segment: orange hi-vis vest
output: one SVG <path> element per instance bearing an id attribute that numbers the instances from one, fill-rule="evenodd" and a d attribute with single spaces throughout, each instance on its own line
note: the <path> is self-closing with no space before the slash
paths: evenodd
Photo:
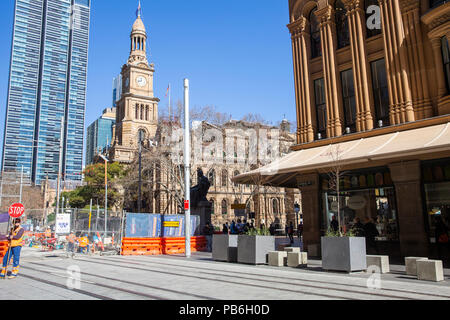
<path id="1" fill-rule="evenodd" d="M 79 246 L 82 247 L 86 247 L 89 243 L 89 241 L 87 237 L 83 237 L 81 238 L 80 238 L 79 242 Z"/>
<path id="2" fill-rule="evenodd" d="M 75 235 L 73 234 L 72 234 L 68 236 L 67 239 L 70 243 L 74 243 L 76 239 Z"/>
<path id="3" fill-rule="evenodd" d="M 11 240 L 11 247 L 15 247 L 22 246 L 23 238 L 23 234 L 22 237 L 16 240 Z M 12 236 L 14 237 L 15 236 L 19 233 L 19 231 L 23 229 L 24 228 L 20 227 L 18 229 L 12 232 Z"/>

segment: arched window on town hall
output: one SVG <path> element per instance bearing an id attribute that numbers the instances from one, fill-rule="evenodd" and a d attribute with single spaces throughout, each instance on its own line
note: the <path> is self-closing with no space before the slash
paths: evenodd
<path id="1" fill-rule="evenodd" d="M 211 215 L 214 215 L 215 213 L 215 200 L 212 198 L 209 200 L 211 204 Z"/>
<path id="2" fill-rule="evenodd" d="M 274 198 L 273 200 L 272 198 L 272 209 L 274 216 L 279 214 L 279 208 L 278 199 Z"/>
<path id="3" fill-rule="evenodd" d="M 320 26 L 319 21 L 315 14 L 316 10 L 317 12 L 317 7 L 311 11 L 309 16 L 310 28 L 311 51 L 311 57 L 312 59 L 318 57 L 322 55 L 321 45 L 320 30 Z"/>
<path id="4" fill-rule="evenodd" d="M 227 207 L 227 202 L 224 198 L 222 201 L 221 207 L 222 213 L 222 215 L 227 215 L 228 208 Z"/>
<path id="5" fill-rule="evenodd" d="M 240 173 L 238 170 L 237 170 L 235 170 L 233 176 L 235 177 L 241 174 Z M 238 183 L 234 183 L 234 186 L 238 186 L 239 184 Z"/>
<path id="6" fill-rule="evenodd" d="M 369 38 L 378 35 L 382 33 L 381 26 L 381 15 L 380 6 L 378 0 L 365 0 L 366 30 L 366 38 Z"/>
<path id="7" fill-rule="evenodd" d="M 222 172 L 222 187 L 227 187 L 228 185 L 228 171 L 225 169 L 223 169 Z"/>
<path id="8" fill-rule="evenodd" d="M 335 19 L 337 38 L 337 49 L 339 49 L 350 45 L 350 37 L 349 32 L 348 19 L 346 15 L 346 10 L 342 0 L 337 0 L 335 3 Z"/>
<path id="9" fill-rule="evenodd" d="M 215 184 L 215 175 L 216 177 L 215 171 L 216 170 L 212 169 L 208 172 L 208 179 L 209 181 L 211 186 L 214 186 Z"/>

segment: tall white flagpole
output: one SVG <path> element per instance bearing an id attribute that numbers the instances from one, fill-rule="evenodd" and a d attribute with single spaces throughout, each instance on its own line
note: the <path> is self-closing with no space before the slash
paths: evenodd
<path id="1" fill-rule="evenodd" d="M 185 125 L 185 135 L 184 139 L 185 143 L 184 157 L 185 167 L 185 198 L 188 206 L 186 211 L 185 209 L 185 256 L 189 259 L 191 255 L 190 232 L 190 171 L 190 132 L 189 109 L 189 80 L 184 78 L 184 87 Z M 184 208 L 186 209 L 186 203 Z"/>
<path id="2" fill-rule="evenodd" d="M 168 91 L 169 95 L 169 122 L 171 122 L 171 91 L 170 82 L 169 84 L 169 93 Z"/>

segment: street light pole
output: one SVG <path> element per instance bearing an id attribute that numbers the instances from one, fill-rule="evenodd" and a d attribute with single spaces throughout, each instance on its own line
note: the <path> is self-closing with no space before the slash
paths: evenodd
<path id="1" fill-rule="evenodd" d="M 20 197 L 19 203 L 22 203 L 22 191 L 23 175 L 23 166 L 22 164 L 21 171 L 20 186 L 20 193 L 19 197 Z"/>
<path id="2" fill-rule="evenodd" d="M 142 182 L 141 177 L 141 173 L 142 167 L 141 163 L 142 145 L 142 136 L 141 138 L 142 131 L 140 131 L 139 134 L 139 174 L 138 193 L 138 213 L 141 213 L 141 204 L 142 206 L 141 199 L 141 184 Z"/>
<path id="3" fill-rule="evenodd" d="M 60 138 L 59 157 L 58 173 L 57 182 L 57 190 L 56 209 L 56 214 L 60 213 L 59 212 L 59 208 L 60 188 L 60 179 L 62 168 L 63 150 L 64 122 L 64 116 L 62 116 L 61 119 L 61 127 Z"/>
<path id="4" fill-rule="evenodd" d="M 185 255 L 188 259 L 191 255 L 190 234 L 190 169 L 190 135 L 189 104 L 189 79 L 184 79 L 184 87 L 185 125 L 185 148 L 184 152 L 185 168 L 185 199 L 187 202 L 187 207 L 185 206 L 185 224 Z"/>
<path id="5" fill-rule="evenodd" d="M 105 214 L 104 233 L 104 242 L 107 235 L 107 194 L 108 190 L 107 179 L 107 164 L 109 160 L 104 156 L 101 154 L 98 155 L 105 161 Z"/>

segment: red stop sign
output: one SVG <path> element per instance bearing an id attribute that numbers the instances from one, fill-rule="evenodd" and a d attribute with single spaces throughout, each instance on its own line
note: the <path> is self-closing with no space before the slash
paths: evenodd
<path id="1" fill-rule="evenodd" d="M 11 217 L 16 218 L 17 218 L 23 215 L 25 209 L 22 203 L 16 203 L 12 205 L 9 208 L 8 212 Z"/>

